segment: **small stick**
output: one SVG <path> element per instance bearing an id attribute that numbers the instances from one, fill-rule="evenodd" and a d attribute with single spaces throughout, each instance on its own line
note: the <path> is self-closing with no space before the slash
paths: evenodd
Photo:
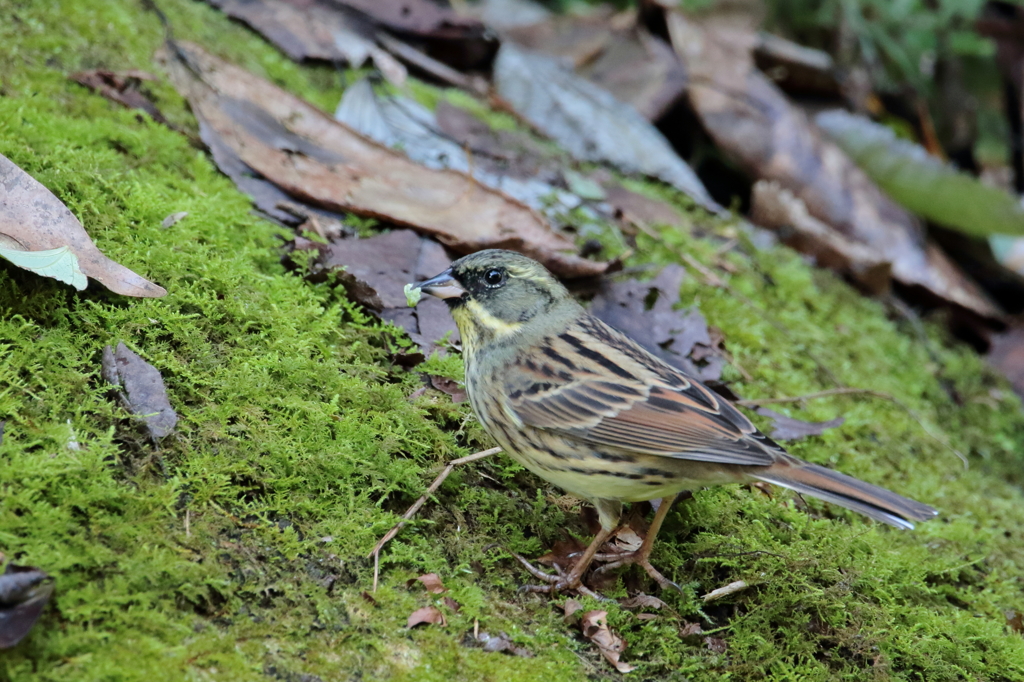
<path id="1" fill-rule="evenodd" d="M 839 387 L 794 397 L 771 398 L 734 401 L 734 404 L 746 407 L 754 407 L 767 404 L 788 403 L 797 402 L 836 395 L 851 395 L 858 394 L 887 400 L 904 410 L 911 418 L 915 420 L 925 433 L 955 454 L 962 462 L 966 471 L 970 466 L 967 457 L 952 445 L 948 440 L 931 430 L 917 412 L 888 393 L 873 390 L 848 387 Z"/>
<path id="2" fill-rule="evenodd" d="M 388 531 L 377 543 L 367 558 L 374 557 L 373 593 L 377 589 L 379 574 L 379 554 L 382 549 L 406 524 L 421 508 L 430 496 L 435 492 L 451 473 L 456 466 L 478 460 L 496 454 L 502 450 L 499 446 L 450 461 L 418 500 L 411 505 L 403 515 L 403 519 Z"/>

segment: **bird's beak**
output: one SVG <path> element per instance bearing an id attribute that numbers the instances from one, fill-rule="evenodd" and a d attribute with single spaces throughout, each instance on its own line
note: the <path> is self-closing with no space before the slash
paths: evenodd
<path id="1" fill-rule="evenodd" d="M 464 295 L 466 291 L 452 275 L 451 268 L 434 277 L 414 285 L 428 294 L 442 299 L 457 298 Z"/>

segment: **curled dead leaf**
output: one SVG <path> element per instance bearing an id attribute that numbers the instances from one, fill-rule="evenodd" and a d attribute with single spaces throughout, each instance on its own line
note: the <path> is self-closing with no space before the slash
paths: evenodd
<path id="1" fill-rule="evenodd" d="M 413 628 L 419 625 L 426 624 L 433 624 L 441 626 L 446 626 L 447 622 L 440 610 L 433 606 L 427 606 L 419 609 L 410 614 L 407 620 L 407 628 Z"/>
<path id="2" fill-rule="evenodd" d="M 440 578 L 436 573 L 427 573 L 407 581 L 407 586 L 410 587 L 417 582 L 421 583 L 428 592 L 435 594 L 441 594 L 447 591 Z"/>
<path id="3" fill-rule="evenodd" d="M 611 631 L 607 623 L 607 611 L 599 610 L 593 610 L 584 614 L 581 620 L 581 627 L 584 637 L 596 645 L 603 656 L 618 672 L 624 673 L 633 671 L 636 667 L 620 660 L 621 655 L 625 651 L 627 644 L 621 637 Z"/>

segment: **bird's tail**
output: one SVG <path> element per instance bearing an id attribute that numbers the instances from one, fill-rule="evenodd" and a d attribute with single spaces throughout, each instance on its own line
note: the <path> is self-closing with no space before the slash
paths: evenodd
<path id="1" fill-rule="evenodd" d="M 782 460 L 759 473 L 752 474 L 754 478 L 777 485 L 830 502 L 899 528 L 914 529 L 913 521 L 925 521 L 937 516 L 937 509 L 885 489 L 823 467 L 807 463 Z"/>

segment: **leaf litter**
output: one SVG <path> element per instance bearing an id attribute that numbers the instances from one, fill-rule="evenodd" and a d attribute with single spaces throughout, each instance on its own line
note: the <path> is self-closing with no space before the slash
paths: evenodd
<path id="1" fill-rule="evenodd" d="M 108 345 L 104 347 L 102 355 L 102 376 L 107 383 L 120 389 L 119 394 L 126 407 L 144 423 L 152 440 L 157 441 L 172 433 L 178 421 L 177 415 L 170 403 L 163 379 L 159 371 L 127 347 L 123 342 L 119 342 L 115 349 Z"/>
<path id="2" fill-rule="evenodd" d="M 407 620 L 406 627 L 411 629 L 419 625 L 429 624 L 438 625 L 443 627 L 447 625 L 447 620 L 441 611 L 436 606 L 427 606 L 416 610 L 410 614 Z"/>
<path id="3" fill-rule="evenodd" d="M 367 238 L 332 239 L 327 245 L 299 238 L 293 242 L 293 250 L 314 252 L 316 256 L 308 263 L 309 275 L 314 281 L 321 280 L 330 272 L 336 273 L 349 296 L 381 318 L 403 329 L 425 354 L 429 354 L 446 337 L 451 344 L 459 341 L 458 331 L 443 301 L 432 297 L 422 298 L 414 308 L 409 307 L 406 285 L 411 282 L 424 280 L 447 268 L 453 259 L 443 246 L 410 230 L 402 229 Z"/>
<path id="4" fill-rule="evenodd" d="M 434 237 L 460 254 L 487 248 L 509 248 L 537 259 L 564 277 L 595 276 L 605 271 L 608 265 L 579 258 L 571 240 L 553 230 L 546 220 L 528 207 L 457 172 L 428 169 L 391 150 L 379 146 L 295 96 L 266 81 L 217 58 L 194 45 L 179 43 L 174 50 L 163 48 L 158 56 L 176 88 L 187 98 L 197 118 L 252 171 L 272 181 L 285 194 L 328 211 L 352 213 L 408 226 Z"/>
<path id="5" fill-rule="evenodd" d="M 701 122 L 716 144 L 756 179 L 773 180 L 805 203 L 808 213 L 847 239 L 865 245 L 892 265 L 893 278 L 905 285 L 920 287 L 940 298 L 988 318 L 1000 318 L 1001 310 L 937 247 L 926 240 L 918 220 L 886 196 L 836 144 L 824 138 L 804 112 L 790 102 L 771 80 L 755 68 L 751 52 L 757 43 L 753 28 L 707 17 L 699 21 L 676 10 L 668 10 L 666 20 L 672 42 L 691 75 L 688 98 Z"/>
<path id="6" fill-rule="evenodd" d="M 675 309 L 680 301 L 680 287 L 686 272 L 680 265 L 668 265 L 656 277 L 648 281 L 629 280 L 605 281 L 590 305 L 591 313 L 625 334 L 668 363 L 705 382 L 720 379 L 725 360 L 712 337 L 705 319 L 696 306 L 683 310 Z"/>
<path id="7" fill-rule="evenodd" d="M 583 614 L 580 623 L 581 630 L 585 638 L 595 645 L 606 660 L 620 673 L 628 673 L 636 668 L 620 659 L 627 646 L 627 642 L 609 628 L 607 620 L 607 611 L 601 610 L 592 610 Z"/>
<path id="8" fill-rule="evenodd" d="M 69 284 L 82 291 L 87 285 L 86 275 L 96 280 L 115 293 L 138 297 L 160 297 L 166 295 L 166 290 L 107 257 L 96 246 L 76 217 L 53 193 L 4 156 L 0 155 L 0 244 L 0 256 L 24 268 Z"/>
<path id="9" fill-rule="evenodd" d="M 9 563 L 0 579 L 0 649 L 7 649 L 15 646 L 27 635 L 38 619 L 53 593 L 55 587 L 53 579 L 46 573 L 34 567 L 20 566 Z"/>

